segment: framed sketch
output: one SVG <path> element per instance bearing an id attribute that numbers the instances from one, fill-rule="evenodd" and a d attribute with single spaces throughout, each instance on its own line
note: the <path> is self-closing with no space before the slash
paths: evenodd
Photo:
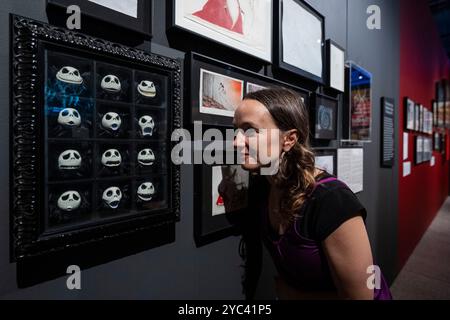
<path id="1" fill-rule="evenodd" d="M 337 124 L 338 100 L 324 95 L 318 94 L 314 94 L 314 108 L 310 110 L 311 121 L 311 125 L 313 133 L 313 138 L 319 140 L 337 140 Z"/>
<path id="2" fill-rule="evenodd" d="M 415 109 L 415 102 L 408 98 L 405 98 L 405 129 L 408 130 L 412 131 L 415 130 L 415 124 L 414 126 L 415 117 L 414 119 Z"/>
<path id="3" fill-rule="evenodd" d="M 433 136 L 433 147 L 434 151 L 440 152 L 441 150 L 441 139 L 442 141 L 441 134 L 439 132 L 435 132 Z"/>
<path id="4" fill-rule="evenodd" d="M 362 142 L 370 142 L 372 138 L 371 134 L 372 132 L 372 74 L 361 67 L 352 62 L 348 62 L 346 73 L 346 83 L 347 87 L 344 101 L 345 101 L 343 108 L 343 139 L 346 140 Z"/>
<path id="5" fill-rule="evenodd" d="M 49 5 L 65 8 L 67 8 L 72 5 L 76 5 L 80 7 L 81 13 L 98 20 L 137 32 L 146 36 L 147 37 L 151 37 L 152 33 L 152 0 L 47 0 Z"/>
<path id="6" fill-rule="evenodd" d="M 58 251 L 120 237 L 144 230 L 150 232 L 157 225 L 174 225 L 180 215 L 180 170 L 170 160 L 172 131 L 181 127 L 181 64 L 176 60 L 148 53 L 13 15 L 12 22 L 12 66 L 12 108 L 11 127 L 13 127 L 11 148 L 12 218 L 13 258 L 19 259 L 40 255 L 50 251 Z M 25 165 L 22 159 L 29 159 Z"/>
<path id="7" fill-rule="evenodd" d="M 315 156 L 315 164 L 316 168 L 323 170 L 332 175 L 337 175 L 337 157 L 336 150 L 314 150 Z"/>
<path id="8" fill-rule="evenodd" d="M 235 111 L 241 102 L 245 94 L 272 87 L 284 87 L 296 91 L 301 97 L 307 106 L 309 105 L 309 91 L 291 85 L 217 60 L 195 53 L 188 53 L 185 60 L 187 73 L 185 79 L 185 86 L 188 90 L 188 94 L 187 101 L 190 101 L 190 107 L 186 109 L 187 122 L 192 124 L 197 121 L 201 121 L 204 125 L 220 127 L 232 127 L 232 123 Z"/>
<path id="9" fill-rule="evenodd" d="M 417 103 L 415 106 L 415 111 L 414 115 L 415 117 L 415 121 L 414 130 L 418 132 L 420 131 L 420 107 Z"/>
<path id="10" fill-rule="evenodd" d="M 274 10 L 275 14 L 274 43 L 274 63 L 276 67 L 294 73 L 321 84 L 325 82 L 325 78 L 326 74 L 325 69 L 325 17 L 303 0 L 275 0 Z M 341 58 L 337 51 L 332 52 L 337 54 L 336 59 Z M 336 80 L 339 81 L 339 74 L 336 74 Z"/>
<path id="11" fill-rule="evenodd" d="M 423 136 L 416 136 L 415 139 L 415 160 L 416 164 L 420 164 L 424 162 L 424 140 Z"/>
<path id="12" fill-rule="evenodd" d="M 170 27 L 189 32 L 253 56 L 268 62 L 272 62 L 272 0 L 193 0 L 189 1 L 181 0 L 172 0 L 168 2 L 171 7 L 168 9 L 172 19 Z"/>
<path id="13" fill-rule="evenodd" d="M 420 133 L 424 133 L 424 109 L 423 105 L 420 104 L 419 107 L 419 131 Z"/>
<path id="14" fill-rule="evenodd" d="M 203 165 L 199 165 L 195 167 L 195 176 L 194 187 L 195 201 L 194 205 L 195 211 L 195 225 L 194 230 L 195 240 L 198 247 L 203 246 L 222 239 L 237 233 L 237 229 L 233 222 L 240 215 L 244 214 L 248 207 L 249 173 L 243 170 L 240 165 L 215 165 L 211 166 Z"/>
<path id="15" fill-rule="evenodd" d="M 438 117 L 439 119 L 438 112 L 438 106 L 436 101 L 434 100 L 432 101 L 433 115 L 433 127 L 438 127 Z"/>
<path id="16" fill-rule="evenodd" d="M 345 92 L 345 50 L 340 46 L 329 38 L 326 42 L 327 71 L 327 83 L 329 87 L 341 92 Z"/>

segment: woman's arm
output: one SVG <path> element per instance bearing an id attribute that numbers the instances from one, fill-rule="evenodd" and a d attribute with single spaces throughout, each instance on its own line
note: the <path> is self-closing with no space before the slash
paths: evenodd
<path id="1" fill-rule="evenodd" d="M 368 266 L 373 265 L 373 261 L 369 239 L 367 233 L 362 217 L 358 216 L 349 220 L 344 223 L 327 238 L 323 243 L 324 250 L 327 257 L 334 282 L 342 299 L 369 300 L 373 300 L 374 296 L 373 290 L 368 288 L 367 281 L 371 275 L 367 273 Z"/>

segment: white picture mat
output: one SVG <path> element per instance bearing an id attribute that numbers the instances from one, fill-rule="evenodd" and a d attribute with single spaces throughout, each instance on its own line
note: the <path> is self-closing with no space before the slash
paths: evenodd
<path id="1" fill-rule="evenodd" d="M 315 166 L 320 169 L 325 171 L 332 175 L 334 175 L 334 156 L 332 155 L 328 155 L 320 156 L 320 155 L 315 157 Z"/>
<path id="2" fill-rule="evenodd" d="M 138 0 L 87 0 L 89 1 L 105 7 L 121 13 L 130 16 L 134 18 L 138 18 Z"/>
<path id="3" fill-rule="evenodd" d="M 205 74 L 209 74 L 227 79 L 229 79 L 233 81 L 237 81 L 241 83 L 241 92 L 240 96 L 241 100 L 243 99 L 244 81 L 234 78 L 221 74 L 209 71 L 204 69 L 200 69 L 200 81 L 199 104 L 200 104 L 199 109 L 200 113 L 206 114 L 217 115 L 227 117 L 234 117 L 235 111 L 215 109 L 216 108 L 207 108 L 203 107 L 203 93 L 204 95 L 203 88 L 204 76 Z M 237 104 L 235 107 L 237 108 Z"/>
<path id="4" fill-rule="evenodd" d="M 322 24 L 320 20 L 293 0 L 283 0 L 282 3 L 283 6 L 282 27 L 283 62 L 310 73 L 318 77 L 322 78 L 323 68 L 323 39 Z"/>
<path id="5" fill-rule="evenodd" d="M 412 167 L 411 162 L 404 162 L 403 165 L 403 177 L 406 177 L 410 175 L 411 173 L 411 169 Z"/>
<path id="6" fill-rule="evenodd" d="M 340 49 L 331 43 L 330 44 L 330 87 L 340 91 L 341 92 L 345 92 L 345 52 Z"/>
<path id="7" fill-rule="evenodd" d="M 362 147 L 357 149 L 338 149 L 338 156 L 337 160 L 338 164 L 338 179 L 344 182 L 354 193 L 358 193 L 363 191 L 363 163 L 364 153 Z"/>
<path id="8" fill-rule="evenodd" d="M 245 36 L 230 31 L 215 25 L 193 15 L 193 13 L 201 10 L 208 0 L 175 0 L 175 25 L 183 28 L 195 33 L 252 55 L 268 62 L 272 62 L 272 31 L 273 27 L 272 8 L 272 0 L 240 0 L 241 10 L 244 17 L 244 32 Z M 253 18 L 245 19 L 245 16 Z"/>
<path id="9" fill-rule="evenodd" d="M 409 156 L 409 134 L 407 133 L 403 133 L 403 160 L 407 160 Z"/>

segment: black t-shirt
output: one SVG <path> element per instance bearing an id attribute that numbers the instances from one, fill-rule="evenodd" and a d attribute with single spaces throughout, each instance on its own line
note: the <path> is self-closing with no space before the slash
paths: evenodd
<path id="1" fill-rule="evenodd" d="M 346 221 L 357 216 L 362 216 L 365 222 L 367 214 L 366 210 L 355 195 L 346 185 L 339 181 L 332 181 L 319 185 L 313 192 L 308 200 L 304 204 L 300 212 L 301 217 L 297 221 L 297 229 L 303 237 L 317 241 L 323 241 L 341 226 Z M 334 177 L 326 172 L 316 178 L 316 181 Z"/>

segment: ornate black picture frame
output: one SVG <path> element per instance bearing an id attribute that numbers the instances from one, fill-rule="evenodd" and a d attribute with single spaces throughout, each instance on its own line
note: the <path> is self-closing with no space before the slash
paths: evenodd
<path id="1" fill-rule="evenodd" d="M 47 0 L 48 5 L 63 8 L 67 8 L 72 5 L 76 5 L 80 7 L 81 13 L 91 18 L 97 19 L 108 24 L 111 24 L 126 29 L 131 30 L 143 35 L 147 38 L 152 38 L 152 26 L 153 0 L 129 0 L 107 4 L 109 3 L 107 1 L 75 0 Z M 127 5 L 126 1 L 132 1 L 136 8 L 131 9 L 132 5 Z"/>
<path id="2" fill-rule="evenodd" d="M 12 40 L 11 97 L 11 222 L 12 260 L 19 260 L 133 234 L 163 225 L 174 225 L 180 218 L 180 169 L 170 161 L 172 131 L 181 127 L 181 66 L 179 61 L 145 52 L 56 27 L 27 18 L 11 15 Z"/>

